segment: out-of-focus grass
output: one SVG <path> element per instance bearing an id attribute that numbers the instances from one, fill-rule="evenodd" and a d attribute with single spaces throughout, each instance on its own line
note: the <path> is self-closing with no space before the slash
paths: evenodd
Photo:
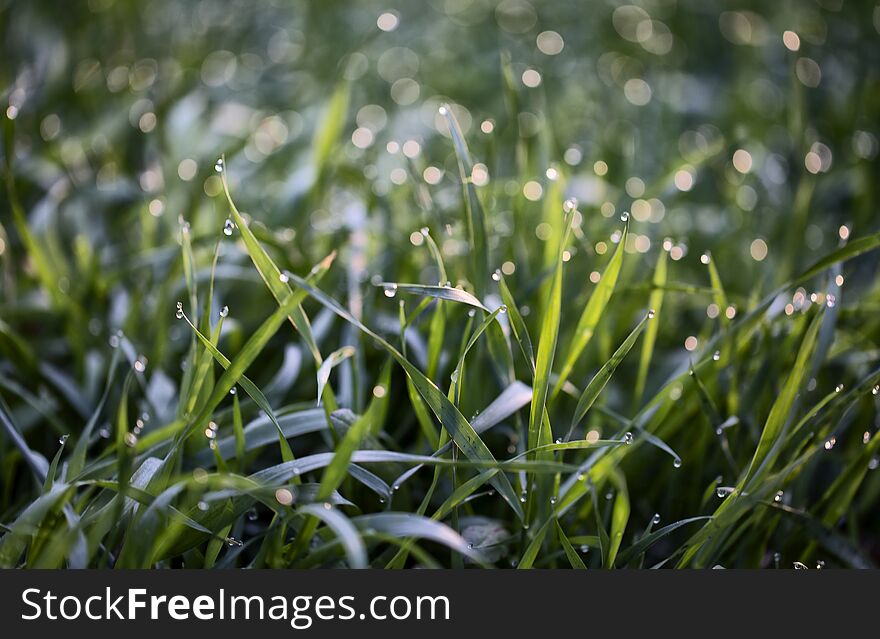
<path id="1" fill-rule="evenodd" d="M 58 12 L 53 3 L 1 1 L 3 137 L 0 245 L 0 566 L 235 567 L 331 566 L 710 567 L 873 566 L 878 560 L 878 309 L 877 125 L 880 12 L 862 3 L 602 3 L 448 2 L 390 9 L 370 3 L 121 2 L 90 0 Z"/>

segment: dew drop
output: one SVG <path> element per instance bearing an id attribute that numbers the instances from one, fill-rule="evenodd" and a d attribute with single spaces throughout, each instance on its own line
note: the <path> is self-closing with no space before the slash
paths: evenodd
<path id="1" fill-rule="evenodd" d="M 794 569 L 799 570 L 801 570 L 808 569 L 808 565 L 807 567 L 804 563 L 798 561 L 794 561 L 793 564 Z"/>
<path id="2" fill-rule="evenodd" d="M 382 504 L 384 504 L 386 500 L 382 497 L 379 498 L 379 503 Z"/>
<path id="3" fill-rule="evenodd" d="M 567 199 L 563 202 L 563 211 L 566 213 L 570 213 L 576 210 L 578 205 L 577 199 L 572 197 Z"/>
<path id="4" fill-rule="evenodd" d="M 784 491 L 780 490 L 775 493 L 774 498 L 774 502 L 779 503 L 781 503 L 784 496 Z"/>
<path id="5" fill-rule="evenodd" d="M 65 434 L 60 437 L 59 438 L 59 444 L 64 445 L 69 438 L 69 434 Z"/>
<path id="6" fill-rule="evenodd" d="M 178 301 L 176 307 L 176 318 L 179 320 L 183 318 L 184 317 L 183 304 L 182 302 Z"/>
<path id="7" fill-rule="evenodd" d="M 134 370 L 139 373 L 143 373 L 146 369 L 147 359 L 142 355 L 137 358 L 133 364 Z"/>
<path id="8" fill-rule="evenodd" d="M 389 298 L 395 298 L 398 289 L 397 284 L 391 284 L 386 284 L 384 287 L 384 295 Z"/>
<path id="9" fill-rule="evenodd" d="M 231 236 L 235 227 L 234 223 L 231 219 L 227 219 L 224 224 L 223 229 L 223 233 L 227 236 Z"/>
<path id="10" fill-rule="evenodd" d="M 520 502 L 525 503 L 527 500 L 527 492 L 525 491 L 523 491 L 520 496 Z"/>
<path id="11" fill-rule="evenodd" d="M 709 264 L 711 260 L 709 253 L 703 253 L 700 258 L 701 263 L 705 265 Z"/>
<path id="12" fill-rule="evenodd" d="M 734 488 L 728 487 L 718 486 L 716 489 L 716 493 L 717 497 L 722 499 L 725 498 L 734 492 Z"/>
<path id="13" fill-rule="evenodd" d="M 652 523 L 655 525 L 659 524 L 661 520 L 661 517 L 659 513 L 655 513 L 652 519 Z"/>
<path id="14" fill-rule="evenodd" d="M 836 437 L 833 436 L 824 442 L 824 449 L 829 451 L 835 446 L 836 442 Z"/>
<path id="15" fill-rule="evenodd" d="M 99 436 L 104 439 L 106 439 L 110 437 L 110 430 L 106 428 L 103 428 L 99 430 Z"/>
<path id="16" fill-rule="evenodd" d="M 654 309 L 650 309 L 648 313 L 648 319 L 652 319 L 655 317 L 656 313 Z"/>
<path id="17" fill-rule="evenodd" d="M 826 306 L 829 308 L 833 308 L 836 304 L 836 297 L 832 294 L 827 294 L 826 297 Z"/>
<path id="18" fill-rule="evenodd" d="M 222 173 L 224 169 L 224 162 L 222 158 L 220 158 L 215 162 L 214 169 L 217 173 Z"/>
<path id="19" fill-rule="evenodd" d="M 508 309 L 507 305 L 502 304 L 499 309 L 499 312 L 502 314 L 506 313 L 508 310 Z"/>
<path id="20" fill-rule="evenodd" d="M 249 521 L 253 521 L 257 520 L 258 516 L 258 512 L 255 508 L 251 508 L 247 513 L 247 518 Z"/>
<path id="21" fill-rule="evenodd" d="M 549 499 L 551 505 L 555 505 L 556 504 L 558 499 L 556 495 L 554 495 L 550 497 L 550 501 Z"/>
<path id="22" fill-rule="evenodd" d="M 493 273 L 492 275 L 492 279 L 497 282 L 501 280 L 501 273 L 500 269 L 496 269 Z"/>
<path id="23" fill-rule="evenodd" d="M 720 351 L 715 351 L 712 358 L 715 361 L 719 361 L 721 356 Z"/>
<path id="24" fill-rule="evenodd" d="M 392 486 L 392 490 L 394 491 L 398 491 L 401 487 L 399 484 L 395 484 Z"/>
<path id="25" fill-rule="evenodd" d="M 621 214 L 620 219 L 621 221 L 626 222 L 629 220 L 629 212 L 625 211 Z"/>
<path id="26" fill-rule="evenodd" d="M 197 505 L 197 507 L 200 511 L 205 512 L 210 509 L 209 508 L 209 504 L 207 502 L 203 501 L 199 501 Z"/>
<path id="27" fill-rule="evenodd" d="M 445 116 L 449 113 L 449 109 L 447 105 L 444 104 L 439 107 L 438 111 L 441 116 Z"/>
<path id="28" fill-rule="evenodd" d="M 634 438 L 631 432 L 625 432 L 623 436 L 623 442 L 628 445 L 633 443 L 634 439 Z"/>
<path id="29" fill-rule="evenodd" d="M 234 386 L 230 389 L 229 394 L 232 395 L 236 395 L 236 387 Z"/>
<path id="30" fill-rule="evenodd" d="M 243 542 L 233 537 L 227 537 L 225 540 L 226 544 L 231 547 L 235 546 L 239 547 L 243 546 Z"/>
<path id="31" fill-rule="evenodd" d="M 229 310 L 228 306 L 224 305 L 221 309 L 219 313 L 220 317 L 224 318 L 228 316 Z"/>
<path id="32" fill-rule="evenodd" d="M 838 384 L 835 388 L 835 392 L 838 393 L 842 392 L 844 389 L 844 385 L 842 384 Z"/>
<path id="33" fill-rule="evenodd" d="M 873 457 L 869 462 L 868 466 L 869 470 L 876 470 L 879 466 L 880 468 L 880 458 L 876 457 Z"/>
<path id="34" fill-rule="evenodd" d="M 332 508 L 332 504 L 329 502 L 324 502 L 323 507 L 326 510 L 331 510 Z"/>
<path id="35" fill-rule="evenodd" d="M 581 553 L 588 553 L 590 549 L 589 545 L 584 544 L 579 547 Z"/>
<path id="36" fill-rule="evenodd" d="M 424 237 L 428 237 L 430 233 L 429 227 L 421 227 L 420 232 Z"/>
<path id="37" fill-rule="evenodd" d="M 880 394 L 880 385 L 875 385 L 872 389 L 872 393 L 873 395 L 877 395 Z"/>
<path id="38" fill-rule="evenodd" d="M 279 276 L 279 281 L 283 283 L 288 283 L 289 279 L 288 275 L 282 272 Z"/>
<path id="39" fill-rule="evenodd" d="M 132 447 L 136 446 L 138 441 L 137 436 L 133 433 L 126 433 L 124 437 L 124 441 L 127 446 Z"/>
<path id="40" fill-rule="evenodd" d="M 114 349 L 119 347 L 121 341 L 119 336 L 118 334 L 114 334 L 109 337 L 109 345 Z"/>
<path id="41" fill-rule="evenodd" d="M 673 461 L 673 467 L 677 469 L 681 467 L 682 465 L 682 461 L 680 457 L 676 457 Z"/>
<path id="42" fill-rule="evenodd" d="M 476 310 L 474 309 L 470 309 L 467 314 L 469 318 L 470 317 L 475 317 L 476 313 Z M 402 304 L 402 301 L 401 302 Z"/>

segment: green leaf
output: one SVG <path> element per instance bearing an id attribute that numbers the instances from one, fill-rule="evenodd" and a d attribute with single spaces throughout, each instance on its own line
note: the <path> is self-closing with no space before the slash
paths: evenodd
<path id="1" fill-rule="evenodd" d="M 574 429 L 587 413 L 613 375 L 619 365 L 631 349 L 645 326 L 653 316 L 652 310 L 641 320 L 615 352 L 603 365 L 591 380 L 580 396 L 566 439 L 570 439 Z"/>
<path id="2" fill-rule="evenodd" d="M 591 339 L 613 293 L 622 265 L 624 250 L 628 233 L 628 223 L 624 228 L 616 249 L 604 271 L 601 276 L 600 280 L 588 301 L 580 317 L 567 351 L 567 356 L 560 372 L 552 397 L 556 397 L 569 376 L 581 354 Z"/>
<path id="3" fill-rule="evenodd" d="M 322 292 L 314 288 L 301 278 L 292 276 L 296 284 L 322 304 L 372 338 L 394 358 L 413 382 L 420 394 L 465 455 L 473 460 L 495 463 L 495 458 L 465 418 L 434 383 L 430 380 L 389 343 L 358 320 L 334 300 Z M 502 474 L 493 479 L 493 484 L 518 517 L 522 518 L 523 513 L 518 500 L 507 477 Z"/>

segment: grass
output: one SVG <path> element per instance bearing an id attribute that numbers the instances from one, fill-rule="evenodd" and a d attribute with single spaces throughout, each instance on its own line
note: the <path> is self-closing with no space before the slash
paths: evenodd
<path id="1" fill-rule="evenodd" d="M 342 6 L 303 14 L 266 6 L 238 24 L 207 14 L 200 36 L 165 53 L 130 9 L 96 1 L 57 24 L 70 73 L 31 72 L 35 54 L 15 37 L 6 38 L 12 65 L 0 72 L 9 109 L 4 117 L 0 249 L 0 567 L 496 567 L 543 568 L 874 567 L 878 560 L 880 350 L 880 235 L 876 207 L 878 86 L 870 63 L 876 33 L 857 7 L 811 11 L 775 6 L 762 15 L 684 6 L 655 16 L 674 36 L 673 50 L 663 55 L 660 25 L 643 45 L 628 37 L 632 8 L 598 10 L 595 41 L 565 28 L 585 20 L 563 2 L 528 21 L 529 11 L 418 17 L 401 10 L 399 29 L 386 34 L 372 26 L 381 9 L 363 4 L 341 25 Z M 4 30 L 26 23 L 48 34 L 53 23 L 39 3 L 9 3 L 2 8 Z M 696 84 L 686 95 L 711 101 L 710 111 L 688 111 L 662 88 L 685 68 Z M 295 39 L 306 32 L 355 45 L 341 53 L 322 41 L 294 56 Z M 408 103 L 399 84 L 416 55 L 421 97 Z M 114 39 L 102 54 L 91 41 L 114 25 L 141 50 Z M 260 35 L 278 37 L 250 85 Z M 780 33 L 794 24 L 802 36 L 799 53 L 784 48 Z M 554 27 L 566 37 L 558 57 L 543 52 Z M 654 94 L 614 74 L 636 74 L 639 65 Z M 501 46 L 474 38 L 474 28 L 498 31 Z M 191 10 L 169 0 L 151 20 Z M 826 70 L 817 88 L 806 55 Z M 750 91 L 764 92 L 763 110 L 750 103 Z M 453 60 L 432 58 L 424 39 Z M 832 72 L 852 52 L 852 71 Z M 298 81 L 303 95 L 278 96 Z"/>

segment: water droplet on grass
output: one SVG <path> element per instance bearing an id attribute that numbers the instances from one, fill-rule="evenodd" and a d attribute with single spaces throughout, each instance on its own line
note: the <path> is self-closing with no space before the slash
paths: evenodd
<path id="1" fill-rule="evenodd" d="M 224 169 L 224 162 L 222 158 L 220 158 L 215 162 L 214 169 L 217 173 L 222 173 Z"/>
<path id="2" fill-rule="evenodd" d="M 563 203 L 563 211 L 566 213 L 570 213 L 576 210 L 578 205 L 578 202 L 576 198 L 567 198 Z"/>
<path id="3" fill-rule="evenodd" d="M 233 537 L 228 537 L 224 540 L 226 544 L 231 547 L 235 546 L 239 547 L 243 546 L 243 542 Z"/>
<path id="4" fill-rule="evenodd" d="M 147 364 L 147 360 L 145 356 L 142 355 L 137 358 L 133 364 L 134 370 L 139 373 L 143 373 L 146 369 Z"/>
<path id="5" fill-rule="evenodd" d="M 64 445 L 69 438 L 69 434 L 65 434 L 60 437 L 59 438 L 59 444 Z"/>
<path id="6" fill-rule="evenodd" d="M 629 220 L 629 212 L 625 211 L 621 214 L 620 219 L 621 221 L 626 222 Z"/>
<path id="7" fill-rule="evenodd" d="M 229 310 L 228 306 L 224 305 L 221 309 L 219 313 L 220 317 L 224 318 L 228 316 Z"/>
<path id="8" fill-rule="evenodd" d="M 796 560 L 793 564 L 794 569 L 799 570 L 803 570 L 808 569 L 808 565 L 807 567 L 804 563 L 797 561 Z"/>
<path id="9" fill-rule="evenodd" d="M 231 219 L 227 219 L 224 224 L 223 229 L 223 233 L 227 236 L 232 236 L 235 226 Z"/>
<path id="10" fill-rule="evenodd" d="M 673 467 L 677 469 L 681 467 L 682 466 L 682 462 L 681 458 L 677 457 L 673 459 Z"/>
<path id="11" fill-rule="evenodd" d="M 774 502 L 779 503 L 781 502 L 784 496 L 784 491 L 780 490 L 775 493 L 774 498 Z"/>
<path id="12" fill-rule="evenodd" d="M 288 275 L 282 272 L 279 276 L 279 281 L 283 283 L 288 283 L 289 279 Z"/>
<path id="13" fill-rule="evenodd" d="M 623 436 L 623 442 L 628 445 L 633 443 L 634 439 L 634 438 L 631 432 L 625 432 Z"/>
<path id="14" fill-rule="evenodd" d="M 579 549 L 581 553 L 588 553 L 590 549 L 589 545 L 584 544 L 582 545 L 581 545 Z"/>
<path id="15" fill-rule="evenodd" d="M 183 304 L 182 302 L 178 301 L 176 307 L 176 318 L 179 320 L 183 318 L 184 317 Z"/>
<path id="16" fill-rule="evenodd" d="M 493 273 L 492 275 L 492 279 L 497 282 L 501 280 L 501 273 L 500 269 L 496 269 Z"/>
<path id="17" fill-rule="evenodd" d="M 247 518 L 249 521 L 253 521 L 257 520 L 258 516 L 258 512 L 255 508 L 251 508 L 247 513 Z"/>
<path id="18" fill-rule="evenodd" d="M 126 433 L 124 437 L 124 441 L 127 446 L 132 447 L 137 446 L 138 439 L 136 435 L 132 433 Z"/>
<path id="19" fill-rule="evenodd" d="M 656 313 L 654 309 L 650 309 L 648 313 L 648 319 L 652 319 L 655 317 Z"/>
<path id="20" fill-rule="evenodd" d="M 836 437 L 832 436 L 832 437 L 825 441 L 824 446 L 825 450 L 829 451 L 835 446 L 836 442 Z"/>
<path id="21" fill-rule="evenodd" d="M 652 519 L 652 524 L 656 525 L 660 523 L 661 519 L 661 517 L 659 513 L 655 513 Z"/>
<path id="22" fill-rule="evenodd" d="M 720 351 L 715 351 L 712 358 L 715 361 L 719 361 L 721 356 Z"/>
<path id="23" fill-rule="evenodd" d="M 398 288 L 396 284 L 386 284 L 384 287 L 384 295 L 389 298 L 393 298 L 396 296 Z"/>
<path id="24" fill-rule="evenodd" d="M 716 496 L 721 499 L 725 498 L 734 492 L 735 489 L 732 487 L 726 487 L 720 486 L 716 488 Z"/>

